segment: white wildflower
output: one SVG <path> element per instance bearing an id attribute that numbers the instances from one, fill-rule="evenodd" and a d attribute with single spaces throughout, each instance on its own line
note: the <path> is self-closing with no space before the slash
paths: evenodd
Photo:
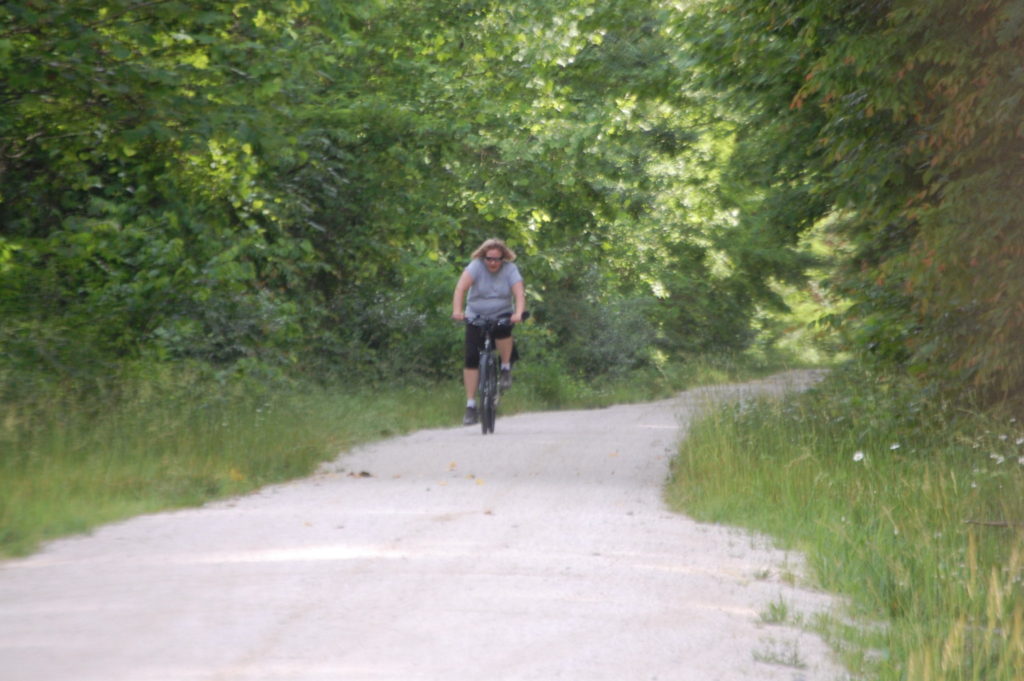
<path id="1" fill-rule="evenodd" d="M 862 451 L 858 451 L 853 454 L 853 461 L 855 462 L 859 462 L 864 460 L 865 456 L 864 452 Z"/>
<path id="2" fill-rule="evenodd" d="M 1021 437 L 1016 439 L 1015 444 L 1019 446 L 1024 444 L 1024 437 Z"/>
<path id="3" fill-rule="evenodd" d="M 995 461 L 997 465 L 1001 464 L 1005 461 L 1005 457 L 1001 455 L 997 454 L 991 454 L 990 457 L 993 461 Z"/>
<path id="4" fill-rule="evenodd" d="M 900 443 L 894 443 L 890 445 L 889 449 L 894 451 L 895 450 L 899 449 L 901 447 Z"/>

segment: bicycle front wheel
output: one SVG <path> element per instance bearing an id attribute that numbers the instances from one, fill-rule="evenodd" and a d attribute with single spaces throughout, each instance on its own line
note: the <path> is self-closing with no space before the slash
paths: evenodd
<path id="1" fill-rule="evenodd" d="M 496 402 L 498 391 L 498 383 L 497 368 L 494 355 L 490 353 L 482 353 L 480 364 L 480 385 L 479 389 L 480 397 L 480 421 L 483 434 L 493 433 L 496 417 Z"/>

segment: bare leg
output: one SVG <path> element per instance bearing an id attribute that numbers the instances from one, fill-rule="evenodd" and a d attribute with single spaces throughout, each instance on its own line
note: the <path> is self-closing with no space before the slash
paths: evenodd
<path id="1" fill-rule="evenodd" d="M 466 392 L 467 400 L 474 399 L 476 394 L 479 377 L 479 369 L 470 369 L 466 368 L 463 373 L 465 390 Z"/>
<path id="2" fill-rule="evenodd" d="M 508 337 L 510 338 L 498 339 L 495 341 L 501 361 L 502 366 L 510 364 L 513 348 L 513 337 Z"/>

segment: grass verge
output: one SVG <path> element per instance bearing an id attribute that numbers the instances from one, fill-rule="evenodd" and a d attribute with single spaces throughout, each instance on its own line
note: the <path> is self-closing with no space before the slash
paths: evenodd
<path id="1" fill-rule="evenodd" d="M 926 401 L 898 384 L 839 370 L 822 385 L 799 397 L 727 406 L 714 411 L 691 429 L 675 462 L 666 494 L 673 507 L 701 520 L 743 526 L 775 537 L 781 545 L 803 551 L 820 586 L 848 598 L 857 621 L 883 624 L 859 627 L 825 619 L 819 623 L 852 671 L 879 681 L 1019 681 L 1024 664 L 1024 427 L 1016 420 L 950 410 Z"/>
<path id="2" fill-rule="evenodd" d="M 358 443 L 387 436 L 412 427 L 441 423 L 450 416 L 425 388 L 411 388 L 384 393 L 338 392 L 308 386 L 283 393 L 227 398 L 214 392 L 123 403 L 112 409 L 96 409 L 81 405 L 66 405 L 29 430 L 23 430 L 4 442 L 6 451 L 0 459 L 0 554 L 19 555 L 33 551 L 42 540 L 87 530 L 100 524 L 148 512 L 201 504 L 205 501 L 248 492 L 261 486 L 310 473 L 317 464 Z"/>
<path id="3" fill-rule="evenodd" d="M 226 379 L 195 365 L 151 365 L 122 368 L 120 375 L 81 387 L 33 382 L 30 388 L 0 404 L 0 555 L 25 555 L 45 540 L 89 530 L 98 525 L 149 512 L 201 504 L 209 500 L 247 493 L 262 486 L 310 474 L 319 464 L 360 443 L 423 428 L 460 424 L 463 406 L 458 379 L 442 384 L 417 383 L 381 388 L 354 386 L 317 387 L 272 376 L 245 375 Z M 738 379 L 770 371 L 765 363 L 737 360 L 707 360 L 588 383 L 574 379 L 558 367 L 520 365 L 514 390 L 503 400 L 502 414 L 541 409 L 598 407 L 613 403 L 660 398 L 695 384 Z M 7 384 L 30 385 L 24 380 Z"/>

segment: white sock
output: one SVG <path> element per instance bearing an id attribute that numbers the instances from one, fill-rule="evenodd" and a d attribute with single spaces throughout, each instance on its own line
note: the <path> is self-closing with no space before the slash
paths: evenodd
<path id="1" fill-rule="evenodd" d="M 510 371 L 511 369 L 511 364 L 502 364 L 501 369 Z"/>
<path id="2" fill-rule="evenodd" d="M 476 404 L 476 403 L 475 399 L 468 399 L 467 401 L 467 405 L 465 405 L 469 408 L 475 408 Z"/>

